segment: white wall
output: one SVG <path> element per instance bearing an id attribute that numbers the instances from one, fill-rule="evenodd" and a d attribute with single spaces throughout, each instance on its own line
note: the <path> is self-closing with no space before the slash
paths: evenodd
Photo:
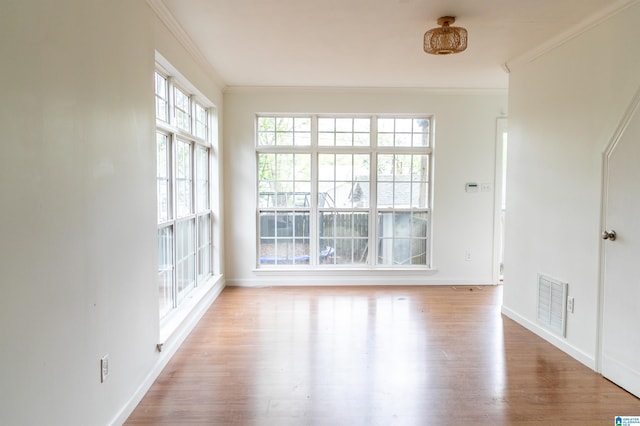
<path id="1" fill-rule="evenodd" d="M 493 242 L 493 192 L 470 194 L 464 191 L 465 182 L 494 183 L 496 118 L 506 113 L 506 91 L 442 91 L 375 89 L 270 89 L 231 88 L 224 93 L 225 188 L 226 236 L 225 242 L 227 283 L 231 285 L 312 284 L 392 284 L 463 283 L 488 284 L 492 282 Z M 435 124 L 433 242 L 433 272 L 408 273 L 363 271 L 356 273 L 330 271 L 291 274 L 256 272 L 256 215 L 254 122 L 256 113 L 403 113 L 434 114 Z M 472 261 L 464 261 L 465 249 L 471 249 Z"/>
<path id="2" fill-rule="evenodd" d="M 640 46 L 636 42 L 640 37 L 640 6 L 636 5 L 598 24 L 574 38 L 537 58 L 512 65 L 509 95 L 509 135 L 504 305 L 505 313 L 551 341 L 590 367 L 594 368 L 597 349 L 601 189 L 602 183 L 602 154 L 613 135 L 640 84 Z M 575 297 L 575 312 L 568 317 L 566 339 L 551 337 L 536 325 L 536 281 L 538 271 L 569 283 L 569 295 Z"/>
<path id="3" fill-rule="evenodd" d="M 0 94 L 0 128 L 3 132 L 0 147 L 0 346 L 0 425 L 95 425 L 111 423 L 157 366 L 160 356 L 155 350 L 159 332 L 156 272 L 157 268 L 153 76 L 156 20 L 145 1 L 68 0 L 63 2 L 8 0 L 0 5 Z M 100 384 L 99 358 L 109 353 L 111 375 L 106 383 Z M 200 79 L 191 61 L 185 63 L 186 73 Z M 221 94 L 203 84 L 213 100 Z"/>

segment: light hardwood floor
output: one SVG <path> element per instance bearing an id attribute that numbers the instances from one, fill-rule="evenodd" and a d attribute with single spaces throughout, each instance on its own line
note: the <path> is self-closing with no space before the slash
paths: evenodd
<path id="1" fill-rule="evenodd" d="M 428 287 L 405 287 L 226 288 L 182 346 L 128 420 L 126 424 L 177 425 L 349 425 L 614 425 L 614 415 L 640 416 L 640 400 L 620 388 L 509 319 L 500 314 L 501 287 Z"/>

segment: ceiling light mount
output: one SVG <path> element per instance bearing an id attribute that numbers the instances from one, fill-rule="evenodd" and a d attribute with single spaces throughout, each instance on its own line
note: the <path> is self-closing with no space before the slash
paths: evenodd
<path id="1" fill-rule="evenodd" d="M 428 30 L 424 35 L 424 52 L 436 55 L 443 55 L 457 53 L 464 51 L 467 47 L 467 29 L 460 27 L 449 26 L 455 22 L 455 17 L 451 16 L 443 16 L 436 21 L 440 27 Z"/>

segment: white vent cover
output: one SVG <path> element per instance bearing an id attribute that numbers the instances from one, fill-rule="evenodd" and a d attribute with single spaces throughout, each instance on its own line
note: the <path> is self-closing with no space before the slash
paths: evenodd
<path id="1" fill-rule="evenodd" d="M 538 273 L 538 299 L 537 320 L 550 331 L 561 336 L 566 337 L 566 305 L 568 284 Z"/>

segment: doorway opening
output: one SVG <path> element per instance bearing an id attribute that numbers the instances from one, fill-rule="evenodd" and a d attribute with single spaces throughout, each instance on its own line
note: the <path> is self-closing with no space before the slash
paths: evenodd
<path id="1" fill-rule="evenodd" d="M 506 187 L 507 165 L 508 129 L 506 117 L 497 118 L 496 125 L 496 141 L 495 194 L 494 199 L 495 203 L 494 210 L 494 271 L 493 275 L 495 284 L 499 284 L 503 282 L 504 266 L 504 251 L 505 231 L 506 209 Z"/>

